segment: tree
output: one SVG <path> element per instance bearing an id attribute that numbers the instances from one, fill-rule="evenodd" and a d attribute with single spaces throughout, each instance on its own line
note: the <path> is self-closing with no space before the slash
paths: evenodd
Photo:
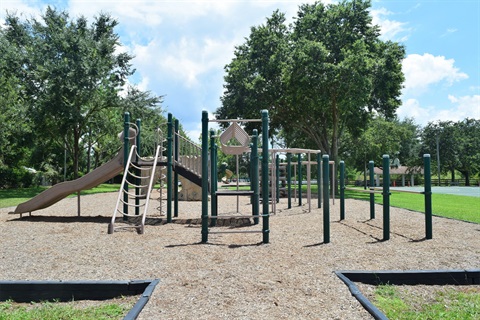
<path id="1" fill-rule="evenodd" d="M 353 167 L 359 171 L 363 171 L 366 175 L 366 169 L 369 161 L 373 160 L 377 167 L 381 167 L 384 153 L 390 155 L 392 161 L 399 159 L 401 165 L 412 167 L 421 164 L 422 159 L 419 155 L 419 143 L 418 139 L 419 131 L 419 127 L 410 119 L 388 121 L 381 117 L 376 117 L 370 123 L 368 128 L 359 137 L 353 137 L 346 134 L 344 146 L 341 151 L 342 157 Z"/>
<path id="2" fill-rule="evenodd" d="M 435 123 L 433 122 L 428 123 L 427 126 L 423 129 L 422 136 L 422 152 L 437 155 L 440 159 L 440 171 L 443 173 L 450 172 L 452 181 L 455 181 L 455 169 L 459 163 L 459 151 L 457 141 L 457 136 L 456 129 L 453 121 L 439 121 Z M 437 158 L 435 156 L 435 164 L 438 166 Z"/>
<path id="3" fill-rule="evenodd" d="M 72 157 L 74 177 L 78 177 L 80 160 L 83 153 L 81 143 L 91 128 L 92 120 L 104 110 L 121 107 L 119 94 L 127 79 L 134 72 L 130 64 L 131 56 L 126 53 L 117 53 L 118 37 L 114 30 L 118 22 L 105 14 L 100 14 L 89 27 L 86 18 L 82 16 L 71 21 L 68 14 L 48 7 L 40 20 L 33 18 L 24 22 L 14 15 L 7 15 L 4 33 L 10 45 L 25 55 L 16 62 L 18 67 L 16 73 L 26 88 L 22 91 L 29 108 L 28 113 L 37 135 L 54 143 L 59 150 L 66 147 Z"/>
<path id="4" fill-rule="evenodd" d="M 459 152 L 460 156 L 459 161 L 459 165 L 456 169 L 466 178 L 466 186 L 470 186 L 470 176 L 480 172 L 480 120 L 467 118 L 462 121 L 457 123 L 459 138 Z"/>
<path id="5" fill-rule="evenodd" d="M 300 5 L 297 17 L 289 27 L 285 26 L 285 16 L 277 11 L 261 26 L 252 28 L 246 43 L 236 48 L 234 60 L 226 67 L 225 92 L 222 98 L 222 105 L 216 112 L 217 118 L 246 118 L 258 114 L 260 109 L 269 109 L 272 129 L 280 129 L 284 131 L 283 135 L 290 146 L 297 142 L 314 145 L 337 161 L 343 135 L 347 132 L 354 137 L 359 136 L 368 126 L 370 120 L 375 113 L 392 120 L 400 103 L 399 97 L 404 77 L 401 71 L 401 62 L 405 54 L 404 48 L 397 43 L 380 41 L 378 27 L 372 25 L 372 19 L 369 13 L 370 1 L 354 0 L 326 6 L 320 3 Z"/>
<path id="6" fill-rule="evenodd" d="M 24 167 L 28 165 L 32 136 L 31 123 L 28 121 L 19 121 L 19 119 L 26 119 L 27 111 L 21 93 L 23 89 L 23 85 L 15 71 L 18 66 L 18 62 L 21 61 L 22 53 L 18 51 L 15 47 L 9 46 L 9 42 L 1 28 L 0 31 L 0 132 L 0 144 L 1 148 L 0 157 L 0 186 L 13 186 L 22 185 L 22 182 L 16 183 L 28 174 L 25 171 Z M 23 185 L 28 186 L 28 183 Z"/>
<path id="7" fill-rule="evenodd" d="M 440 158 L 440 172 L 451 172 L 451 181 L 455 181 L 455 171 L 458 170 L 465 178 L 467 187 L 470 183 L 470 176 L 480 172 L 480 120 L 466 118 L 462 121 L 458 122 L 448 121 L 441 121 L 429 123 L 423 130 L 422 135 L 423 149 L 426 153 L 430 153 L 436 155 Z M 437 166 L 436 157 L 433 157 Z"/>

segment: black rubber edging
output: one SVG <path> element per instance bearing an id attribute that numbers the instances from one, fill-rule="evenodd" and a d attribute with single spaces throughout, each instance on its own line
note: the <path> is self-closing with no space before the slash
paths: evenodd
<path id="1" fill-rule="evenodd" d="M 141 295 L 139 299 L 123 319 L 126 320 L 132 320 L 136 319 L 148 301 L 159 280 L 155 279 L 153 280 L 113 281 L 44 281 L 10 280 L 0 281 L 0 301 L 12 300 L 18 302 L 60 301 L 65 302 L 76 300 L 106 300 L 122 296 Z"/>
<path id="2" fill-rule="evenodd" d="M 359 282 L 372 285 L 388 284 L 397 285 L 480 285 L 480 269 L 472 270 L 420 270 L 398 271 L 335 271 L 335 273 L 348 287 L 351 293 L 374 318 L 378 320 L 388 320 L 388 318 L 365 297 L 353 282 Z"/>

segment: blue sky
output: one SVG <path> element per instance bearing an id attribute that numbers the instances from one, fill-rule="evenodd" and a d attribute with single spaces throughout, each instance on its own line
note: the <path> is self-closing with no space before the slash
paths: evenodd
<path id="1" fill-rule="evenodd" d="M 296 15 L 299 4 L 313 1 L 285 1 L 264 0 L 258 1 L 204 0 L 192 1 L 98 0 L 94 1 L 80 0 L 37 1 L 15 0 L 0 0 L 0 18 L 4 17 L 6 11 L 21 13 L 26 17 L 38 16 L 48 4 L 69 12 L 72 18 L 83 14 L 90 20 L 100 12 L 108 12 L 120 22 L 117 32 L 123 45 L 119 50 L 127 51 L 135 56 L 133 64 L 137 71 L 131 82 L 157 95 L 165 95 L 164 108 L 178 118 L 192 139 L 197 139 L 201 129 L 201 110 L 207 110 L 212 114 L 220 105 L 220 97 L 223 91 L 224 66 L 231 61 L 235 46 L 242 44 L 249 35 L 251 26 L 262 24 L 276 8 L 285 13 L 289 21 Z M 403 70 L 406 76 L 405 87 L 401 98 L 403 103 L 397 113 L 400 119 L 413 116 L 416 123 L 423 126 L 432 121 L 441 120 L 459 121 L 467 117 L 480 119 L 480 0 L 373 0 L 371 13 L 375 23 L 381 27 L 382 39 L 397 41 L 406 46 L 407 55 L 403 63 Z M 331 0 L 324 3 L 336 2 Z"/>

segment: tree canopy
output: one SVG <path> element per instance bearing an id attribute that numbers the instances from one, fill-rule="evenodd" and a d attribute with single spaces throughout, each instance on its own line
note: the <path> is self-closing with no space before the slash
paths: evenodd
<path id="1" fill-rule="evenodd" d="M 236 47 L 234 59 L 225 67 L 225 92 L 221 99 L 223 105 L 215 111 L 219 119 L 258 117 L 259 110 L 268 109 L 271 120 L 271 133 L 281 130 L 287 146 L 313 147 L 321 150 L 337 160 L 342 137 L 347 132 L 353 136 L 359 136 L 367 127 L 373 115 L 380 115 L 387 119 L 393 119 L 400 104 L 399 98 L 404 77 L 400 66 L 405 54 L 404 47 L 397 43 L 380 40 L 379 28 L 373 25 L 369 10 L 371 1 L 355 0 L 328 5 L 319 2 L 301 5 L 293 23 L 287 26 L 284 14 L 277 11 L 262 25 L 251 28 L 251 33 L 244 44 Z"/>
<path id="2" fill-rule="evenodd" d="M 79 166 L 82 159 L 89 158 L 94 146 L 103 143 L 102 149 L 112 150 L 108 146 L 121 128 L 123 111 L 131 111 L 134 116 L 148 115 L 150 122 L 165 123 L 161 108 L 162 97 L 153 95 L 149 92 L 143 92 L 128 83 L 128 79 L 135 71 L 131 64 L 132 56 L 120 50 L 119 36 L 114 32 L 118 22 L 107 14 L 100 13 L 90 24 L 83 15 L 72 20 L 66 11 L 60 11 L 48 6 L 41 17 L 22 20 L 15 14 L 7 14 L 4 25 L 0 30 L 0 84 L 0 105 L 3 123 L 0 133 L 0 142 L 16 150 L 18 154 L 7 152 L 0 159 L 0 163 L 10 166 L 27 165 L 40 169 L 47 164 L 55 164 L 63 166 L 63 150 L 66 149 L 72 160 L 71 164 L 74 178 L 79 175 Z M 21 156 L 20 150 L 28 150 L 29 155 Z M 34 159 L 42 159 L 40 164 Z M 7 140 L 14 143 L 7 144 Z M 107 134 L 110 138 L 105 140 Z M 97 162 L 102 161 L 96 157 Z"/>
<path id="3" fill-rule="evenodd" d="M 466 185 L 470 185 L 469 176 L 480 173 L 480 120 L 467 118 L 460 122 L 446 121 L 431 122 L 423 129 L 422 136 L 422 140 L 423 152 L 432 154 L 432 158 L 443 173 L 450 172 L 452 181 L 455 181 L 455 170 L 457 170 L 466 178 Z M 441 162 L 439 164 L 436 156 L 433 155 L 437 155 Z"/>

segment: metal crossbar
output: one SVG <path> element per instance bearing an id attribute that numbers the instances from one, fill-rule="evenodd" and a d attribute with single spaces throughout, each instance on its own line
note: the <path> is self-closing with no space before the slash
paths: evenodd
<path id="1" fill-rule="evenodd" d="M 257 218 L 269 216 L 270 215 L 261 214 L 259 215 L 229 215 L 211 216 L 212 215 L 208 216 L 210 219 L 232 218 L 239 218 L 237 219 L 246 218 Z"/>
<path id="2" fill-rule="evenodd" d="M 240 231 L 209 231 L 209 234 L 220 234 L 237 233 L 261 233 L 264 231 L 260 230 L 244 230 Z"/>

